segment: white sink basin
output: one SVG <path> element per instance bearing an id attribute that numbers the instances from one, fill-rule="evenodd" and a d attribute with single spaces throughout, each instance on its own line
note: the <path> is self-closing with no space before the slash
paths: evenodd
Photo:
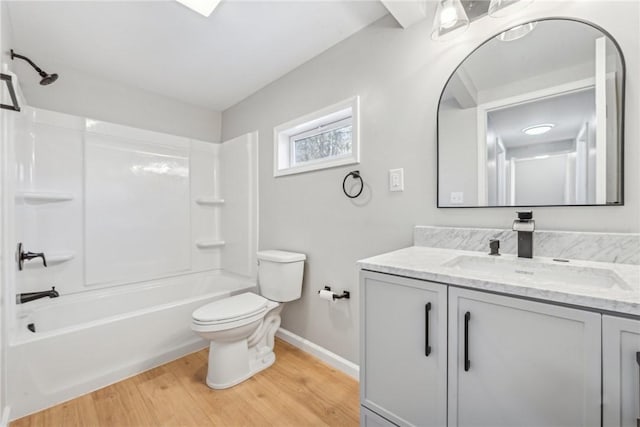
<path id="1" fill-rule="evenodd" d="M 538 261 L 534 259 L 525 259 L 509 257 L 461 255 L 443 264 L 444 267 L 452 268 L 464 272 L 473 273 L 481 278 L 504 279 L 511 281 L 543 284 L 581 287 L 582 288 L 614 289 L 631 290 L 630 286 L 613 271 L 605 268 L 597 268 L 581 266 L 574 266 L 570 264 L 552 261 Z"/>

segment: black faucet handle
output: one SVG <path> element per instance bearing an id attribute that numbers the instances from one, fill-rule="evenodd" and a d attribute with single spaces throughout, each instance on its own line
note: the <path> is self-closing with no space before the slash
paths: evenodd
<path id="1" fill-rule="evenodd" d="M 25 252 L 27 253 L 23 253 L 23 260 L 29 260 L 37 258 L 41 258 L 43 262 L 44 267 L 47 267 L 47 263 L 46 261 L 45 254 L 42 252 L 38 253 L 30 252 Z"/>
<path id="2" fill-rule="evenodd" d="M 23 270 L 24 261 L 29 260 L 36 258 L 41 258 L 43 263 L 43 267 L 47 267 L 47 264 L 44 252 L 36 253 L 28 251 L 26 253 L 23 249 L 23 245 L 20 241 L 17 246 L 16 256 L 16 260 L 18 264 L 18 270 Z"/>
<path id="3" fill-rule="evenodd" d="M 497 239 L 490 239 L 489 243 L 490 251 L 489 255 L 499 256 L 500 255 L 499 251 L 500 245 L 500 241 Z"/>

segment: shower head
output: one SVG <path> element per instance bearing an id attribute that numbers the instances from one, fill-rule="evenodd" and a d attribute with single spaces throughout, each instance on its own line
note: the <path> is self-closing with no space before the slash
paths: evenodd
<path id="1" fill-rule="evenodd" d="M 43 77 L 40 82 L 41 85 L 48 85 L 54 83 L 58 78 L 58 74 L 51 74 L 51 75 L 44 73 L 44 77 L 42 73 L 41 76 L 43 76 Z"/>
<path id="2" fill-rule="evenodd" d="M 35 64 L 35 63 L 25 56 L 18 54 L 14 53 L 13 49 L 11 49 L 11 59 L 19 58 L 24 60 L 30 64 L 38 73 L 42 78 L 40 82 L 41 85 L 48 85 L 54 82 L 58 79 L 58 74 L 49 74 L 44 71 Z"/>

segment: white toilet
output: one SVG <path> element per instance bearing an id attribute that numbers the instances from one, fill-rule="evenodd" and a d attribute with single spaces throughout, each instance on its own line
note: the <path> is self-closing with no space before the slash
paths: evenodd
<path id="1" fill-rule="evenodd" d="M 222 389 L 234 386 L 273 364 L 275 360 L 274 347 L 274 336 L 281 323 L 280 313 L 283 307 L 282 303 L 299 299 L 301 295 L 304 264 L 306 258 L 304 254 L 273 250 L 257 252 L 259 289 L 262 296 L 249 292 L 218 300 L 195 310 L 192 315 L 192 330 L 205 339 L 210 341 L 207 381 L 207 385 L 214 389 Z"/>

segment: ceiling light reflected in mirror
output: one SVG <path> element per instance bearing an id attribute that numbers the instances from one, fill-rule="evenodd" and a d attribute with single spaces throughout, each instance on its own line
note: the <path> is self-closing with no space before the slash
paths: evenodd
<path id="1" fill-rule="evenodd" d="M 535 136 L 533 135 L 541 135 L 546 133 L 550 131 L 555 125 L 556 124 L 546 123 L 544 124 L 540 124 L 527 127 L 521 130 L 524 134 Z"/>
<path id="2" fill-rule="evenodd" d="M 532 22 L 526 24 L 520 25 L 506 31 L 496 36 L 496 40 L 497 39 L 504 42 L 508 42 L 512 41 L 517 40 L 527 35 L 534 30 L 537 24 L 536 22 Z"/>

